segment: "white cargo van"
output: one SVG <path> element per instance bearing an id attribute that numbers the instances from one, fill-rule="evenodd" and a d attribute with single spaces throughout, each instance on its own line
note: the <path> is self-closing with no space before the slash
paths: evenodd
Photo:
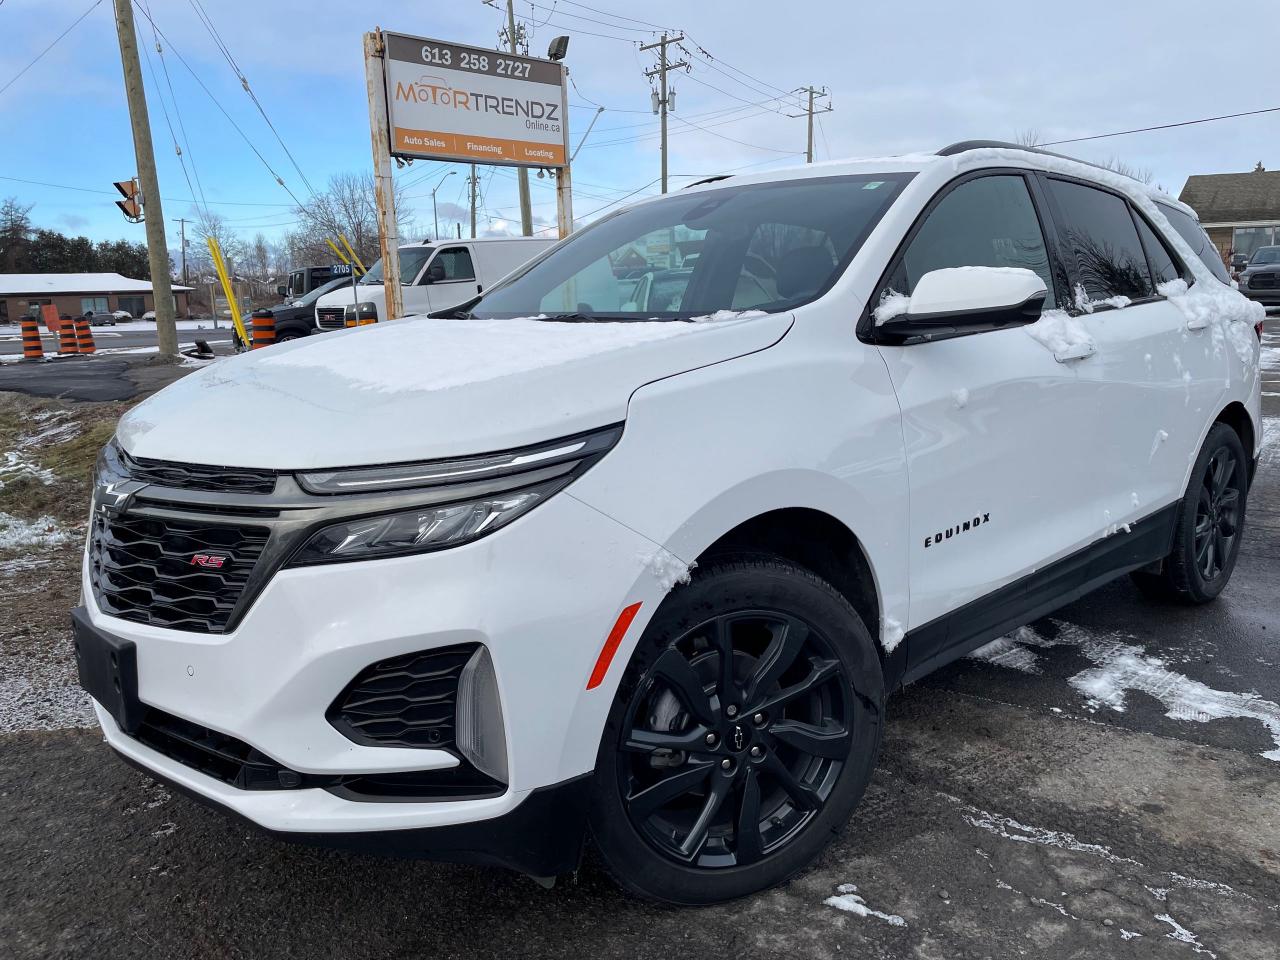
<path id="1" fill-rule="evenodd" d="M 554 244 L 555 239 L 522 237 L 432 241 L 428 240 L 402 245 L 399 249 L 404 315 L 409 316 L 447 309 L 470 300 Z M 320 330 L 342 329 L 349 318 L 388 320 L 383 289 L 383 264 L 379 259 L 353 291 L 349 286 L 316 300 L 316 323 Z"/>

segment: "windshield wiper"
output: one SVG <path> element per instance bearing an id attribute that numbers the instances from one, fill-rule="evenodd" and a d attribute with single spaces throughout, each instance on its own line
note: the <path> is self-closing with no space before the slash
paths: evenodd
<path id="1" fill-rule="evenodd" d="M 583 323 L 608 322 L 609 318 L 602 318 L 580 313 L 564 313 L 530 318 L 544 322 L 562 322 Z"/>

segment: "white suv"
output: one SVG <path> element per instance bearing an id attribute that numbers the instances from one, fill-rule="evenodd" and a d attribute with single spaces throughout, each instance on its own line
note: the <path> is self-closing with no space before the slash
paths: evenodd
<path id="1" fill-rule="evenodd" d="M 1134 181 L 1054 155 L 989 144 L 960 144 L 934 155 L 829 164 L 708 182 L 609 215 L 455 312 L 294 342 L 211 364 L 132 409 L 102 457 L 75 625 L 80 671 L 111 747 L 145 770 L 281 836 L 364 849 L 506 865 L 545 879 L 574 869 L 588 839 L 621 883 L 643 896 L 685 905 L 728 899 L 778 883 L 809 864 L 854 810 L 875 766 L 890 692 L 1121 574 L 1173 600 L 1208 602 L 1226 586 L 1238 553 L 1259 440 L 1258 307 L 1221 283 L 1192 248 L 1211 250 L 1190 210 Z M 683 286 L 655 313 L 631 299 L 646 271 Z M 276 414 L 267 421 L 224 415 L 262 403 Z"/>

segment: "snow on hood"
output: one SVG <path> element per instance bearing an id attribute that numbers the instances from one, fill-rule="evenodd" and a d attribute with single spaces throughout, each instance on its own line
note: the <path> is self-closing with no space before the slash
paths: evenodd
<path id="1" fill-rule="evenodd" d="M 518 320 L 454 320 L 414 318 L 302 339 L 218 362 L 179 381 L 134 408 L 121 421 L 117 436 L 126 450 L 135 456 L 184 462 L 281 469 L 307 469 L 408 461 L 483 453 L 533 443 L 624 420 L 630 394 L 645 383 L 766 348 L 780 340 L 792 323 L 788 313 L 696 323 L 672 322 L 577 323 Z"/>

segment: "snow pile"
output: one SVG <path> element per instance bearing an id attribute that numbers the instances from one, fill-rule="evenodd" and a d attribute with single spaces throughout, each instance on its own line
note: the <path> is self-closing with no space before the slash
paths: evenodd
<path id="1" fill-rule="evenodd" d="M 1068 683 L 1086 699 L 1086 708 L 1094 712 L 1104 708 L 1124 713 L 1129 691 L 1145 694 L 1163 703 L 1170 719 L 1203 723 L 1214 719 L 1239 718 L 1256 720 L 1268 731 L 1276 745 L 1275 749 L 1261 753 L 1267 759 L 1280 762 L 1280 705 L 1255 694 L 1218 690 L 1171 670 L 1166 660 L 1146 654 L 1141 646 L 1123 642 L 1121 634 L 1097 635 L 1074 625 L 1053 621 L 1057 632 L 1050 638 L 1026 626 L 976 651 L 971 657 L 1030 673 L 1039 673 L 1038 657 L 1031 648 L 1046 649 L 1064 645 L 1074 647 L 1094 665 L 1069 678 Z"/>
<path id="2" fill-rule="evenodd" d="M 56 482 L 55 474 L 50 470 L 40 467 L 31 455 L 30 451 L 72 440 L 81 433 L 81 425 L 74 421 L 67 421 L 64 414 L 56 411 L 46 411 L 32 416 L 30 420 L 41 426 L 34 432 L 21 436 L 16 443 L 14 449 L 0 453 L 0 489 L 4 488 L 6 482 L 22 478 L 32 478 L 47 486 Z"/>
<path id="3" fill-rule="evenodd" d="M 1096 351 L 1096 343 L 1083 324 L 1062 310 L 1052 309 L 1043 312 L 1038 321 L 1021 328 L 1030 336 L 1051 352 L 1059 361 L 1084 357 Z"/>
<path id="4" fill-rule="evenodd" d="M 873 316 L 876 323 L 882 323 L 890 319 L 907 314 L 910 303 L 910 297 L 890 289 L 884 293 L 879 303 L 873 312 Z"/>
<path id="5" fill-rule="evenodd" d="M 862 917 L 873 917 L 884 921 L 893 926 L 906 927 L 907 923 L 901 916 L 885 913 L 868 907 L 865 900 L 857 892 L 857 885 L 847 883 L 837 886 L 837 895 L 826 898 L 824 903 L 837 909 L 846 912 Z"/>
<path id="6" fill-rule="evenodd" d="M 46 515 L 29 522 L 0 511 L 0 549 L 24 549 L 34 547 L 52 547 L 75 540 L 75 534 L 62 528 L 54 518 Z"/>
<path id="7" fill-rule="evenodd" d="M 1185 281 L 1179 278 L 1158 285 L 1157 291 L 1184 315 L 1187 330 L 1201 330 L 1213 324 L 1216 339 L 1221 335 L 1230 341 L 1242 363 L 1251 367 L 1255 362 L 1257 343 L 1252 327 L 1266 318 L 1265 306 L 1247 298 L 1213 279 L 1198 281 L 1189 288 Z"/>
<path id="8" fill-rule="evenodd" d="M 899 621 L 889 616 L 885 616 L 882 631 L 882 640 L 885 651 L 890 653 L 901 642 L 905 635 L 904 629 Z"/>
<path id="9" fill-rule="evenodd" d="M 375 325 L 303 340 L 218 363 L 196 376 L 215 378 L 204 382 L 211 385 L 223 370 L 228 380 L 235 378 L 246 363 L 256 368 L 256 377 L 270 381 L 275 371 L 289 369 L 317 369 L 331 372 L 361 388 L 388 394 L 409 390 L 443 390 L 567 364 L 611 352 L 681 336 L 695 336 L 712 324 L 648 321 L 617 323 L 550 323 L 531 318 L 454 320 L 420 318 Z M 738 317 L 713 324 L 719 328 L 753 321 Z"/>
<path id="10" fill-rule="evenodd" d="M 710 314 L 692 317 L 691 322 L 699 323 L 708 322 L 721 322 L 733 320 L 748 320 L 769 315 L 766 311 L 756 310 L 737 311 L 725 309 Z"/>
<path id="11" fill-rule="evenodd" d="M 672 553 L 664 548 L 659 547 L 653 554 L 641 554 L 640 560 L 654 577 L 660 590 L 665 594 L 678 584 L 689 584 L 691 577 L 691 572 L 697 563 L 686 564 Z"/>
<path id="12" fill-rule="evenodd" d="M 962 409 L 967 406 L 969 399 L 969 391 L 965 388 L 960 388 L 952 392 L 953 401 L 955 405 L 956 409 Z"/>
<path id="13" fill-rule="evenodd" d="M 1074 294 L 1074 304 L 1077 310 L 1091 314 L 1100 306 L 1107 306 L 1117 309 L 1122 309 L 1129 306 L 1132 302 L 1127 296 L 1115 296 L 1098 300 L 1091 299 L 1081 284 L 1076 284 Z"/>

